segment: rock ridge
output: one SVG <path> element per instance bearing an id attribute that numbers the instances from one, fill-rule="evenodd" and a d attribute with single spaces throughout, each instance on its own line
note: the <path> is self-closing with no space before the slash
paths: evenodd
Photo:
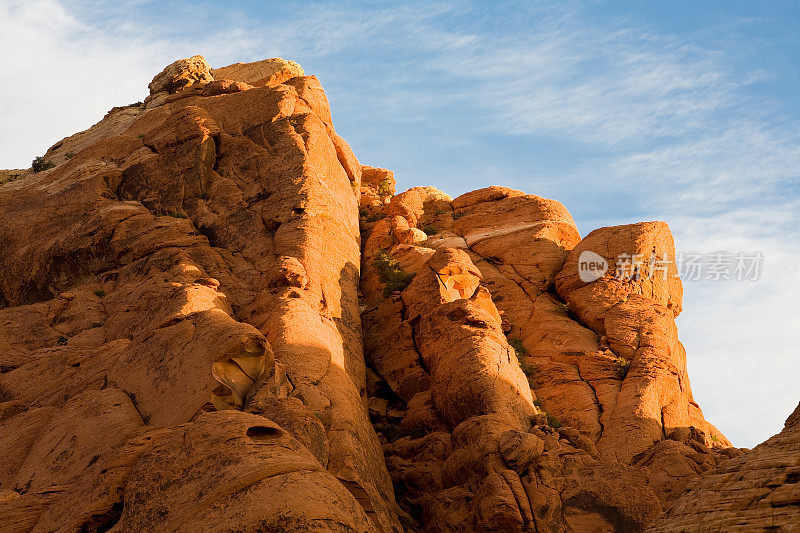
<path id="1" fill-rule="evenodd" d="M 672 263 L 676 249 L 667 223 L 658 221 L 599 228 L 582 238 L 568 209 L 557 201 L 495 185 L 453 198 L 431 186 L 397 192 L 393 171 L 361 163 L 336 131 L 323 85 L 295 62 L 277 58 L 213 68 L 200 55 L 175 61 L 154 77 L 144 102 L 113 109 L 95 126 L 55 143 L 33 169 L 0 171 L 0 430 L 0 531 L 653 531 L 788 530 L 800 521 L 800 405 L 782 432 L 750 451 L 735 449 L 694 402 L 675 320 L 682 308 L 682 284 Z M 590 251 L 609 268 L 586 282 L 582 256 Z M 620 257 L 646 257 L 632 270 Z"/>

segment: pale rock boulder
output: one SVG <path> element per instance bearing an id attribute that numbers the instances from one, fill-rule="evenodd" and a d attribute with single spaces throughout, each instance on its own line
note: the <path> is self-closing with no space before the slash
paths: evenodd
<path id="1" fill-rule="evenodd" d="M 296 62 L 276 57 L 248 63 L 238 63 L 214 69 L 210 71 L 214 79 L 228 79 L 246 83 L 252 86 L 262 86 L 284 82 L 292 78 L 304 76 L 304 72 L 301 66 Z"/>
<path id="2" fill-rule="evenodd" d="M 466 205 L 457 211 L 460 216 L 454 223 L 454 231 L 463 237 L 470 250 L 492 261 L 504 275 L 517 281 L 530 293 L 546 290 L 565 261 L 566 255 L 580 240 L 574 221 L 564 206 L 558 202 L 532 195 L 507 195 L 497 198 L 496 191 L 488 190 L 485 198 L 480 197 L 459 201 L 454 200 L 454 205 Z"/>
<path id="3" fill-rule="evenodd" d="M 435 188 L 430 186 L 426 187 L 415 187 L 392 197 L 384 212 L 388 215 L 397 215 L 405 218 L 411 227 L 417 227 L 420 219 L 426 211 L 450 208 L 451 197 Z"/>
<path id="4" fill-rule="evenodd" d="M 203 414 L 196 421 L 177 429 L 142 455 L 135 465 L 125 488 L 125 507 L 119 520 L 111 531 L 151 531 L 156 528 L 180 531 L 217 531 L 221 528 L 278 528 L 288 531 L 372 531 L 371 523 L 357 501 L 316 459 L 308 450 L 278 425 L 263 417 L 232 411 Z"/>
<path id="5" fill-rule="evenodd" d="M 407 320 L 415 321 L 438 307 L 442 304 L 460 299 L 470 298 L 480 284 L 481 274 L 470 260 L 467 254 L 461 250 L 455 249 L 441 249 L 430 255 L 425 264 L 416 274 L 406 288 L 401 292 L 404 305 L 404 314 Z"/>
<path id="6" fill-rule="evenodd" d="M 395 216 L 388 217 L 391 225 L 391 233 L 395 240 L 399 244 L 408 244 L 415 245 L 423 243 L 427 240 L 427 236 L 423 231 L 413 227 L 411 227 L 407 219 L 402 216 L 395 215 Z"/>
<path id="7" fill-rule="evenodd" d="M 148 86 L 151 95 L 162 92 L 175 93 L 191 85 L 202 82 L 209 82 L 214 80 L 210 66 L 206 61 L 204 57 L 200 55 L 196 55 L 189 58 L 177 60 L 166 67 L 162 72 L 155 76 L 153 80 Z"/>
<path id="8" fill-rule="evenodd" d="M 631 295 L 645 298 L 671 311 L 674 316 L 679 315 L 682 308 L 682 285 L 677 274 L 676 257 L 674 242 L 668 226 L 663 222 L 645 222 L 599 229 L 590 233 L 571 252 L 568 259 L 558 277 L 557 284 L 559 292 L 582 321 L 597 331 L 603 332 L 603 314 Z M 595 281 L 587 282 L 581 280 L 578 271 L 581 254 L 588 251 L 600 255 L 609 264 L 609 269 L 603 277 Z"/>
<path id="9" fill-rule="evenodd" d="M 465 193 L 459 196 L 452 201 L 452 205 L 454 209 L 459 209 L 472 206 L 481 203 L 495 201 L 510 197 L 525 196 L 525 193 L 521 191 L 499 186 L 490 186 L 488 187 Z"/>

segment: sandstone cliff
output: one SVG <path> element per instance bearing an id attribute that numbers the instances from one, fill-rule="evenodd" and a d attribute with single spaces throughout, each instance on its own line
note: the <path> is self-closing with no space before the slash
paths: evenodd
<path id="1" fill-rule="evenodd" d="M 800 527 L 800 403 L 787 420 L 783 431 L 756 447 L 750 452 L 721 463 L 711 471 L 689 483 L 687 489 L 675 502 L 669 511 L 655 522 L 651 530 L 655 532 L 689 531 L 697 529 L 708 531 L 797 531 Z"/>
<path id="2" fill-rule="evenodd" d="M 392 171 L 360 164 L 346 142 L 336 134 L 323 87 L 296 63 L 278 58 L 212 69 L 200 55 L 173 63 L 154 78 L 144 103 L 113 109 L 99 123 L 52 146 L 37 169 L 0 174 L 0 464 L 0 531 L 570 531 L 691 530 L 701 528 L 711 512 L 715 528 L 746 524 L 767 528 L 798 517 L 795 423 L 759 448 L 742 455 L 702 414 L 692 395 L 674 320 L 681 310 L 681 284 L 673 268 L 657 276 L 652 262 L 628 276 L 614 260 L 623 254 L 674 258 L 674 245 L 666 223 L 652 222 L 598 229 L 582 239 L 567 209 L 555 201 L 496 186 L 452 198 L 432 187 L 417 187 L 396 195 Z M 588 249 L 612 265 L 604 277 L 587 283 L 579 275 L 578 257 Z M 741 468 L 758 487 L 743 495 L 729 473 Z"/>

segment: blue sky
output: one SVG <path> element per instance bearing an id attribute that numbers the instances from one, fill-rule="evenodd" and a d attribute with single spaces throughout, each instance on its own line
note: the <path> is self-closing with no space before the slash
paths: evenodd
<path id="1" fill-rule="evenodd" d="M 6 81 L 0 85 L 4 121 L 0 133 L 0 168 L 23 167 L 58 139 L 92 125 L 111 107 L 144 99 L 151 76 L 175 59 L 201 53 L 215 66 L 276 56 L 295 60 L 321 79 L 331 102 L 337 131 L 348 140 L 363 163 L 395 169 L 399 189 L 432 184 L 454 196 L 485 185 L 501 184 L 559 200 L 570 209 L 583 235 L 595 227 L 646 220 L 667 220 L 683 252 L 762 252 L 765 261 L 759 281 L 685 281 L 685 309 L 677 324 L 687 350 L 693 392 L 708 418 L 740 446 L 752 446 L 778 431 L 800 398 L 800 287 L 800 2 L 345 2 L 66 2 L 59 0 L 0 0 L 0 48 L 0 65 Z"/>

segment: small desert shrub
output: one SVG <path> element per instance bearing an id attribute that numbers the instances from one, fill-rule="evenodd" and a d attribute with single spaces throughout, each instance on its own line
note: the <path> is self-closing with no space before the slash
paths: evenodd
<path id="1" fill-rule="evenodd" d="M 36 173 L 55 167 L 55 164 L 51 162 L 44 159 L 44 156 L 38 156 L 33 159 L 32 164 L 32 170 Z"/>
<path id="2" fill-rule="evenodd" d="M 546 412 L 538 400 L 534 400 L 534 404 L 540 413 L 545 415 L 547 420 L 547 424 L 555 429 L 559 429 L 562 425 L 558 419 L 554 416 Z"/>
<path id="3" fill-rule="evenodd" d="M 66 345 L 68 341 L 67 337 L 63 336 L 59 336 L 57 339 L 56 343 L 58 346 L 62 346 Z"/>
<path id="4" fill-rule="evenodd" d="M 382 250 L 375 257 L 374 264 L 378 271 L 380 279 L 385 285 L 384 295 L 387 296 L 393 292 L 401 291 L 407 287 L 414 277 L 414 273 L 407 273 L 400 267 L 399 262 L 395 259 L 390 257 L 386 252 Z"/>
<path id="5" fill-rule="evenodd" d="M 91 329 L 98 328 L 103 326 L 103 323 L 101 322 L 92 322 L 90 326 Z"/>
<path id="6" fill-rule="evenodd" d="M 556 429 L 560 428 L 562 425 L 558 419 L 554 416 L 549 413 L 544 412 L 547 418 L 548 424 L 548 425 Z"/>
<path id="7" fill-rule="evenodd" d="M 616 374 L 620 379 L 624 379 L 628 372 L 630 365 L 630 361 L 621 356 L 617 356 L 614 362 L 614 366 Z"/>
<path id="8" fill-rule="evenodd" d="M 432 225 L 427 225 L 422 228 L 422 229 L 425 233 L 425 234 L 429 236 L 434 235 L 438 233 L 438 229 Z"/>
<path id="9" fill-rule="evenodd" d="M 105 292 L 103 289 L 97 289 L 99 290 L 95 290 L 94 293 L 97 297 L 102 298 L 104 297 L 106 293 Z"/>
<path id="10" fill-rule="evenodd" d="M 388 176 L 382 179 L 379 183 L 377 187 L 377 191 L 380 196 L 386 196 L 391 194 L 391 182 Z"/>
<path id="11" fill-rule="evenodd" d="M 72 158 L 75 154 L 71 152 L 67 152 L 65 155 L 65 158 L 68 160 Z"/>
<path id="12" fill-rule="evenodd" d="M 517 355 L 518 356 L 522 356 L 527 354 L 527 350 L 524 345 L 522 340 L 517 338 L 512 338 L 508 340 L 509 345 L 513 347 Z"/>

